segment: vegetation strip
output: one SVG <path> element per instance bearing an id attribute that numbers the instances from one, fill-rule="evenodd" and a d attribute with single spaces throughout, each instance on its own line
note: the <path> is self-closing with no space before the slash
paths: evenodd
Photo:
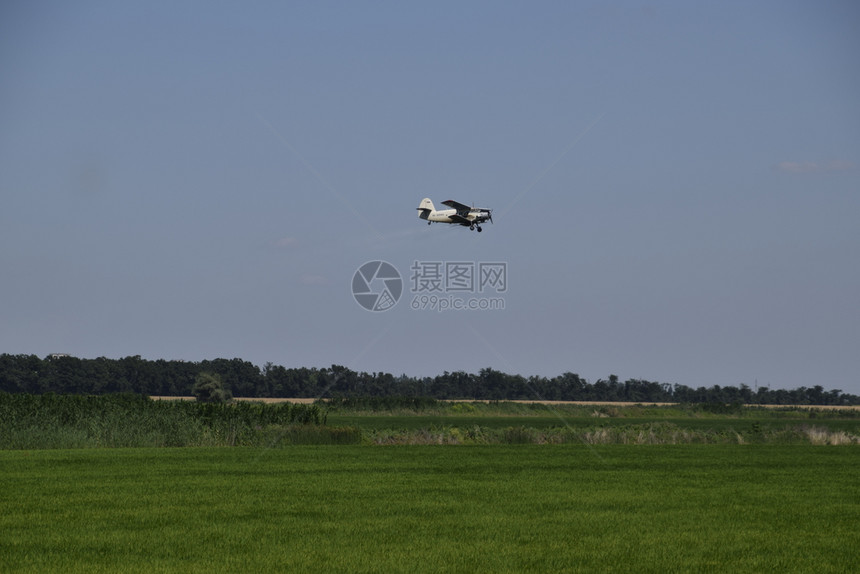
<path id="1" fill-rule="evenodd" d="M 552 405 L 497 402 L 452 403 L 425 398 L 391 397 L 334 400 L 307 404 L 245 402 L 207 403 L 184 401 L 156 401 L 140 395 L 35 395 L 0 393 L 0 449 L 50 449 L 61 448 L 187 446 L 256 446 L 277 447 L 301 444 L 363 444 L 376 445 L 419 444 L 473 445 L 534 443 L 539 444 L 818 444 L 839 445 L 860 443 L 860 411 L 792 409 L 775 410 L 716 404 L 665 406 L 640 406 Z"/>

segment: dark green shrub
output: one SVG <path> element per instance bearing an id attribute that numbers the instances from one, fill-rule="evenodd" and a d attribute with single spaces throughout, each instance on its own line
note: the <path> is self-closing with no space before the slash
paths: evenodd
<path id="1" fill-rule="evenodd" d="M 232 399 L 232 394 L 225 386 L 221 379 L 220 375 L 213 373 L 203 372 L 197 375 L 192 391 L 198 402 L 217 403 L 223 403 Z"/>

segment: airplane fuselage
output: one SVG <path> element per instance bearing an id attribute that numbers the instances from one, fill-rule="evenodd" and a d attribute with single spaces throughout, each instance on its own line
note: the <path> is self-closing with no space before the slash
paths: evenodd
<path id="1" fill-rule="evenodd" d="M 448 209 L 444 210 L 435 210 L 429 213 L 422 214 L 421 218 L 432 222 L 449 223 L 455 223 L 451 216 L 456 215 L 458 211 L 455 209 Z M 473 220 L 475 216 L 471 214 L 462 215 L 468 219 Z"/>

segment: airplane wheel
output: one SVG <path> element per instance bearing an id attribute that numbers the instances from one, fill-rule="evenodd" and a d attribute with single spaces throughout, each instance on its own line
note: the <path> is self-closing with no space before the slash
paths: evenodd
<path id="1" fill-rule="evenodd" d="M 429 226 L 431 223 L 430 221 L 427 222 Z"/>
<path id="2" fill-rule="evenodd" d="M 474 230 L 475 229 L 474 225 L 470 225 L 469 228 L 470 230 Z"/>
<path id="3" fill-rule="evenodd" d="M 482 231 L 482 228 L 481 227 L 477 227 L 477 231 L 480 232 Z"/>

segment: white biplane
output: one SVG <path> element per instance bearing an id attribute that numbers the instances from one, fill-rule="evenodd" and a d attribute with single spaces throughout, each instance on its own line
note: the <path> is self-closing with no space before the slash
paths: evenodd
<path id="1" fill-rule="evenodd" d="M 424 198 L 421 202 L 418 208 L 420 219 L 425 220 L 429 223 L 438 222 L 468 226 L 470 230 L 482 231 L 480 224 L 486 221 L 492 222 L 492 214 L 490 209 L 473 207 L 451 200 L 441 202 L 451 209 L 436 210 L 432 201 L 428 198 Z"/>

